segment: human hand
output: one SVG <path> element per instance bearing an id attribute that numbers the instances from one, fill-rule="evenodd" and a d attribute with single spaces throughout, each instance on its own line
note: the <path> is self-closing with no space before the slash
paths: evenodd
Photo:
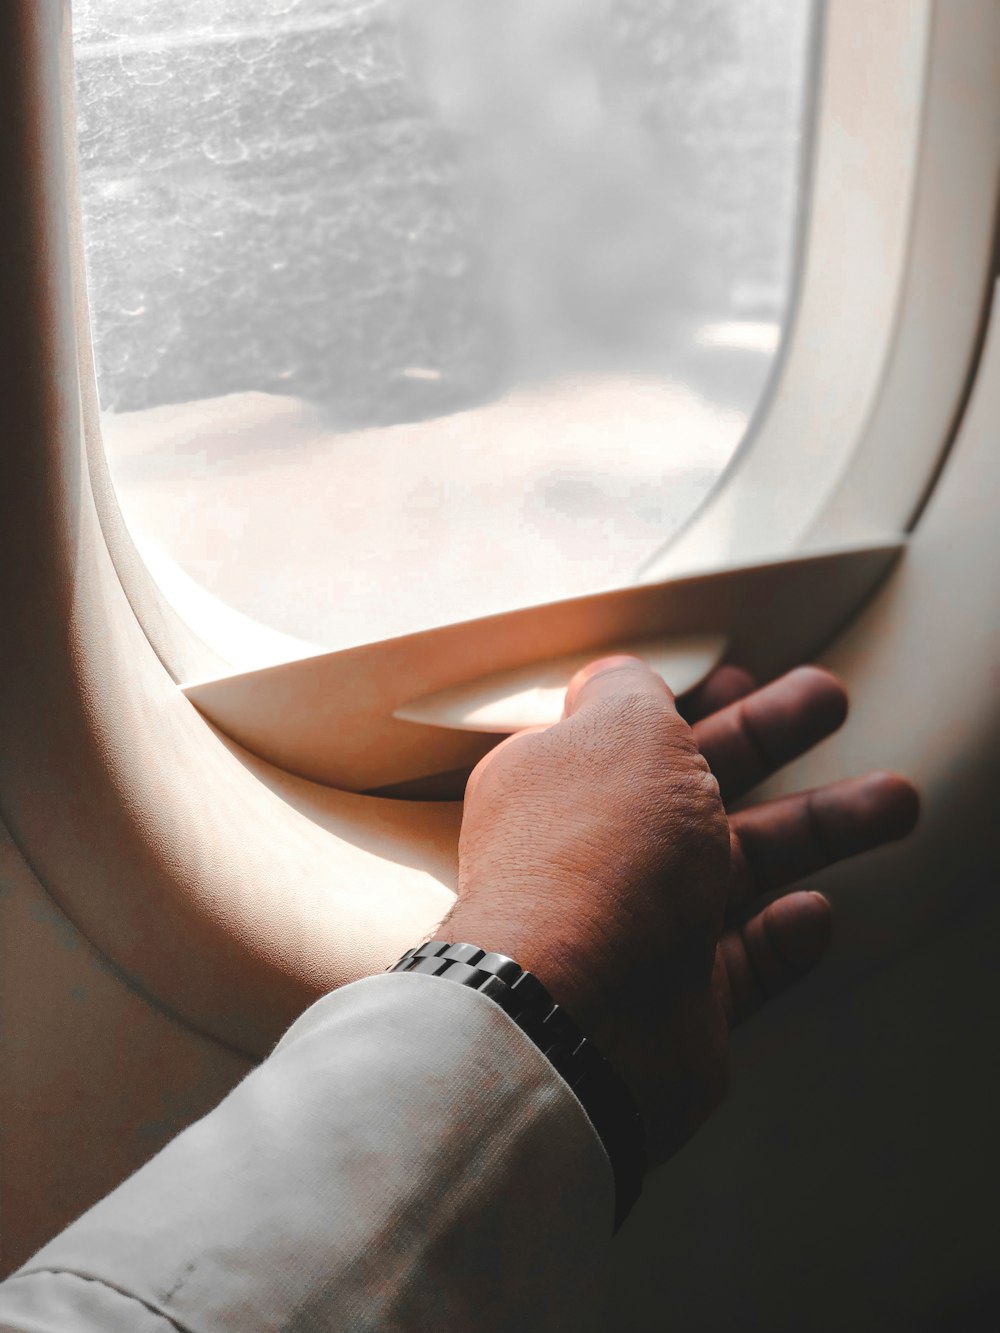
<path id="1" fill-rule="evenodd" d="M 755 898 L 830 863 L 910 832 L 917 815 L 917 796 L 908 782 L 893 774 L 875 774 L 774 801 L 727 817 L 724 806 L 837 728 L 846 714 L 846 693 L 833 676 L 816 668 L 801 668 L 757 692 L 744 672 L 724 667 L 691 703 L 706 715 L 692 727 L 683 721 L 664 682 L 635 658 L 607 658 L 585 667 L 569 685 L 564 718 L 553 727 L 522 732 L 502 743 L 479 764 L 469 781 L 459 852 L 459 897 L 437 935 L 509 954 L 535 973 L 605 1054 L 634 1093 L 645 1121 L 650 1165 L 665 1159 L 691 1135 L 725 1093 L 729 1028 L 814 966 L 828 945 L 831 922 L 829 904 L 817 894 L 791 893 L 741 921 Z"/>

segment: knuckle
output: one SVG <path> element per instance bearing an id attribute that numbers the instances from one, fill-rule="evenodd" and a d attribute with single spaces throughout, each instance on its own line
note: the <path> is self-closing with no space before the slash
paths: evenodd
<path id="1" fill-rule="evenodd" d="M 674 719 L 681 726 L 686 726 L 681 721 L 672 703 L 666 695 L 636 688 L 612 698 L 604 699 L 597 711 L 611 714 L 618 727 L 643 733 L 655 733 Z"/>

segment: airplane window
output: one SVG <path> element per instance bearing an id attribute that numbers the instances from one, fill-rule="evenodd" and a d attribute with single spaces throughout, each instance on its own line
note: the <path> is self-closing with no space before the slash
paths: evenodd
<path id="1" fill-rule="evenodd" d="M 622 584 L 693 511 L 725 468 L 765 387 L 791 303 L 815 6 L 760 0 L 257 0 L 73 0 L 79 145 L 92 321 L 104 433 L 123 510 L 141 548 L 239 611 L 297 638 L 331 647 Z"/>

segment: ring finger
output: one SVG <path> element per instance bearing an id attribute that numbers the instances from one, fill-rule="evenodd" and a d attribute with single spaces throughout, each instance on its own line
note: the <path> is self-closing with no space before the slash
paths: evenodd
<path id="1" fill-rule="evenodd" d="M 730 816 L 732 846 L 729 909 L 738 911 L 757 896 L 799 880 L 831 864 L 906 836 L 916 824 L 919 803 L 916 791 L 907 780 L 893 773 L 878 772 L 774 800 Z"/>

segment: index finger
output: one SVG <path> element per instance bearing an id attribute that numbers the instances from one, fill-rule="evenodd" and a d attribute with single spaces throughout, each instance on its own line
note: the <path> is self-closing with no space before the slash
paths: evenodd
<path id="1" fill-rule="evenodd" d="M 788 762 L 806 752 L 841 726 L 847 715 L 847 692 L 834 675 L 822 668 L 807 665 L 794 670 L 694 725 L 695 740 L 715 775 L 725 800 L 732 800 L 746 793 Z"/>

